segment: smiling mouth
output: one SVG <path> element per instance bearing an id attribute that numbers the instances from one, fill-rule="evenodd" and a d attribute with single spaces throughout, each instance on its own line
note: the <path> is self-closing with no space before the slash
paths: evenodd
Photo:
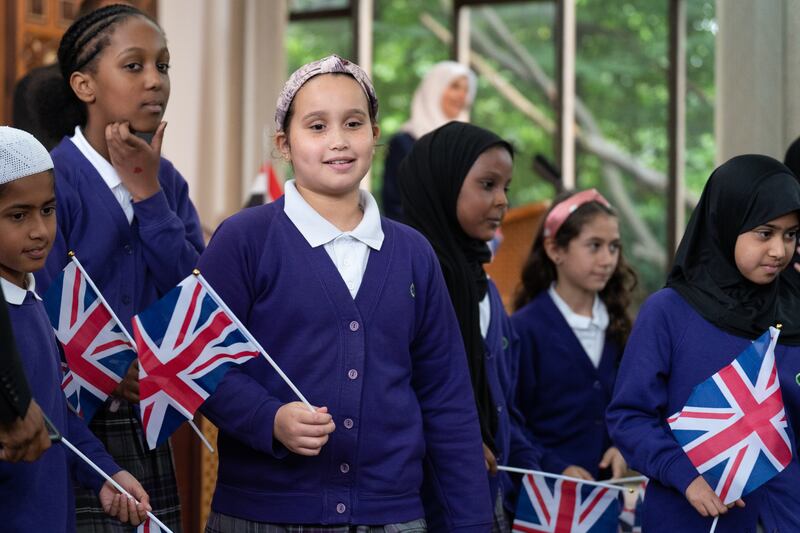
<path id="1" fill-rule="evenodd" d="M 24 250 L 23 249 L 23 253 L 29 257 L 35 259 L 40 259 L 46 256 L 46 247 L 37 248 Z"/>

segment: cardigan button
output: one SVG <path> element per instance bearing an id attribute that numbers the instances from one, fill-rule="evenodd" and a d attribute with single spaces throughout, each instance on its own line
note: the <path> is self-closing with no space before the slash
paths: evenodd
<path id="1" fill-rule="evenodd" d="M 345 462 L 340 464 L 340 472 L 347 474 L 350 470 L 350 466 L 349 464 Z"/>
<path id="2" fill-rule="evenodd" d="M 338 503 L 336 507 L 336 509 L 337 513 L 342 514 L 344 514 L 346 510 L 346 508 L 345 504 L 341 503 Z"/>
<path id="3" fill-rule="evenodd" d="M 352 429 L 354 425 L 353 419 L 347 418 L 345 420 L 344 418 L 343 424 L 346 429 Z"/>
<path id="4" fill-rule="evenodd" d="M 356 332 L 359 328 L 360 326 L 358 322 L 356 321 L 351 321 L 349 325 L 350 330 L 354 332 Z"/>
<path id="5" fill-rule="evenodd" d="M 347 374 L 349 378 L 349 379 L 353 380 L 357 379 L 358 375 L 358 371 L 355 369 L 350 369 Z"/>

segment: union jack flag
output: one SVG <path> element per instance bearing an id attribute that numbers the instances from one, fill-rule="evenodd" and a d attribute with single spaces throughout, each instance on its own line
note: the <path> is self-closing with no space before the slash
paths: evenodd
<path id="1" fill-rule="evenodd" d="M 260 354 L 258 349 L 252 344 L 195 275 L 190 275 L 151 307 L 134 317 L 133 328 L 139 355 L 140 372 L 139 376 L 141 416 L 148 444 L 151 449 L 164 442 L 177 427 L 187 419 L 191 420 L 199 407 L 214 391 L 231 365 L 243 363 Z"/>
<path id="2" fill-rule="evenodd" d="M 683 409 L 667 420 L 674 436 L 681 445 L 691 461 L 725 504 L 731 503 L 766 482 L 785 468 L 791 460 L 793 451 L 787 430 L 788 426 L 775 361 L 774 350 L 780 330 L 771 328 L 735 358 L 732 363 L 695 387 Z"/>
<path id="3" fill-rule="evenodd" d="M 67 367 L 62 383 L 62 390 L 75 411 L 88 422 L 124 377 L 136 355 L 133 344 L 114 314 L 95 290 L 91 282 L 74 257 L 44 295 L 44 303 L 48 316 L 63 349 Z"/>
<path id="4" fill-rule="evenodd" d="M 618 528 L 618 517 L 620 513 L 619 492 L 605 487 L 599 487 L 561 479 L 554 480 L 533 474 L 526 474 L 523 479 L 516 515 L 512 528 L 513 532 L 522 533 L 545 532 L 550 533 L 616 533 Z"/>
<path id="5" fill-rule="evenodd" d="M 136 533 L 159 533 L 166 532 L 154 521 L 149 517 L 136 528 Z"/>

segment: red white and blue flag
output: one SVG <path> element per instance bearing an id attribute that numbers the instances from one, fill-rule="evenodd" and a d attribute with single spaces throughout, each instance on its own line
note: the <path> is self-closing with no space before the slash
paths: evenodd
<path id="1" fill-rule="evenodd" d="M 136 533 L 164 533 L 165 531 L 154 521 L 149 517 L 136 528 Z"/>
<path id="2" fill-rule="evenodd" d="M 135 350 L 130 338 L 93 286 L 74 258 L 50 287 L 44 297 L 44 305 L 56 336 L 62 346 L 67 367 L 62 383 L 62 389 L 74 410 L 88 422 L 122 380 L 136 356 Z"/>
<path id="3" fill-rule="evenodd" d="M 784 469 L 790 462 L 793 454 L 775 361 L 774 351 L 780 330 L 771 328 L 735 358 L 732 363 L 696 386 L 682 410 L 667 420 L 674 436 L 683 448 L 691 461 L 724 503 L 731 503 L 763 484 Z"/>
<path id="4" fill-rule="evenodd" d="M 551 479 L 533 474 L 525 474 L 512 530 L 517 533 L 545 532 L 550 533 L 616 533 L 618 529 L 618 517 L 620 513 L 619 492 L 606 487 L 589 485 L 562 479 Z"/>
<path id="5" fill-rule="evenodd" d="M 142 420 L 148 445 L 152 449 L 164 442 L 181 423 L 192 418 L 199 407 L 214 391 L 231 365 L 244 363 L 260 353 L 195 275 L 190 275 L 151 307 L 134 317 L 134 336 L 139 356 L 140 407 Z"/>

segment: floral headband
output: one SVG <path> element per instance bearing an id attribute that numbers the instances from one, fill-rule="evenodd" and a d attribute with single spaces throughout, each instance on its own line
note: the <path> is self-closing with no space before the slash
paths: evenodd
<path id="1" fill-rule="evenodd" d="M 277 132 L 283 131 L 285 126 L 284 122 L 292 102 L 299 89 L 312 77 L 323 74 L 336 73 L 348 74 L 354 78 L 365 92 L 369 104 L 371 117 L 377 117 L 378 109 L 378 103 L 375 91 L 371 81 L 363 69 L 356 64 L 351 62 L 336 55 L 331 55 L 322 59 L 306 64 L 295 71 L 287 81 L 277 100 L 275 116 L 275 124 Z"/>
<path id="2" fill-rule="evenodd" d="M 544 223 L 544 237 L 554 237 L 567 218 L 576 210 L 583 205 L 590 202 L 597 202 L 606 207 L 611 207 L 609 202 L 595 189 L 593 188 L 575 194 L 555 205 L 548 215 Z"/>

